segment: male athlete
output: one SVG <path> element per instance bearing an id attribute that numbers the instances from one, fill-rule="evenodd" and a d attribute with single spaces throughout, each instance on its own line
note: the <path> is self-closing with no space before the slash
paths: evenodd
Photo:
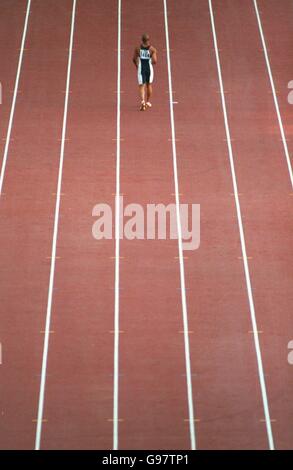
<path id="1" fill-rule="evenodd" d="M 139 92 L 140 97 L 141 101 L 140 110 L 144 112 L 147 108 L 151 108 L 152 105 L 150 101 L 152 93 L 152 85 L 154 73 L 153 71 L 153 67 L 157 62 L 157 52 L 155 48 L 150 45 L 150 40 L 148 34 L 143 34 L 142 39 L 141 37 L 142 42 L 140 46 L 136 48 L 134 52 L 133 61 L 137 69 L 138 74 Z"/>

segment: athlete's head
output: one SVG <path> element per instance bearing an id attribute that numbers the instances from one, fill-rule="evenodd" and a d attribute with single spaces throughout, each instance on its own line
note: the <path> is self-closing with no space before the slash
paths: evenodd
<path id="1" fill-rule="evenodd" d="M 146 33 L 145 32 L 142 36 L 142 39 L 141 37 L 143 45 L 148 46 L 150 43 L 150 39 L 148 34 Z"/>

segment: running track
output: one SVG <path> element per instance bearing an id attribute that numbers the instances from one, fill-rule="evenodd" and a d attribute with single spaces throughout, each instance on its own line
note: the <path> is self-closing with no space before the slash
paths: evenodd
<path id="1" fill-rule="evenodd" d="M 292 109 L 287 100 L 293 67 L 292 50 L 293 9 L 291 0 L 147 0 L 143 16 L 136 0 L 40 0 L 2 0 L 0 7 L 0 48 L 3 103 L 0 107 L 1 186 L 0 211 L 0 338 L 2 349 L 0 411 L 0 448 L 5 449 L 181 449 L 290 449 L 293 445 L 293 366 L 288 364 L 288 342 L 293 339 L 292 186 Z M 125 203 L 197 203 L 201 205 L 201 244 L 199 250 L 183 252 L 177 241 L 110 240 L 96 241 L 92 236 L 92 208 L 99 202 L 110 204 L 119 229 L 117 194 L 123 194 Z M 137 111 L 136 80 L 131 58 L 135 44 L 143 31 L 149 31 L 159 52 L 153 109 L 145 114 Z"/>

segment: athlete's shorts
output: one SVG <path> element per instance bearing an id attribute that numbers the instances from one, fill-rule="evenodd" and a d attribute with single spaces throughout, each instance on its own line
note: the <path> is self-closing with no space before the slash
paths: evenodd
<path id="1" fill-rule="evenodd" d="M 151 63 L 146 67 L 141 65 L 141 61 L 138 66 L 138 81 L 139 85 L 141 85 L 151 83 L 153 82 L 154 74 L 153 67 Z"/>

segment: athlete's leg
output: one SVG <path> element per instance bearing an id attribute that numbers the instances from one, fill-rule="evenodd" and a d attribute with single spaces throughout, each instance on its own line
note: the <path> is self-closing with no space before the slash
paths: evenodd
<path id="1" fill-rule="evenodd" d="M 151 108 L 152 106 L 151 102 L 150 101 L 152 94 L 152 87 L 151 83 L 147 83 L 146 87 L 147 89 L 147 95 L 146 108 Z"/>
<path id="2" fill-rule="evenodd" d="M 151 83 L 147 83 L 147 102 L 151 102 L 150 101 L 152 94 L 152 85 Z"/>
<path id="3" fill-rule="evenodd" d="M 149 69 L 149 73 L 147 79 L 147 86 L 146 84 L 147 90 L 147 101 L 146 105 L 149 109 L 152 106 L 150 101 L 152 94 L 152 84 L 154 76 L 154 72 L 152 64 L 150 62 Z"/>
<path id="4" fill-rule="evenodd" d="M 142 102 L 145 101 L 145 84 L 141 84 L 143 85 L 139 85 L 139 95 Z"/>
<path id="5" fill-rule="evenodd" d="M 154 77 L 154 69 L 151 63 L 150 62 L 149 73 L 147 79 L 147 108 L 149 108 L 152 106 L 151 103 L 151 99 L 153 92 L 153 87 L 152 85 Z"/>
<path id="6" fill-rule="evenodd" d="M 146 104 L 145 100 L 146 94 L 146 88 L 145 84 L 141 84 L 143 85 L 139 85 L 139 93 L 141 101 L 140 110 L 143 111 L 146 109 Z"/>

